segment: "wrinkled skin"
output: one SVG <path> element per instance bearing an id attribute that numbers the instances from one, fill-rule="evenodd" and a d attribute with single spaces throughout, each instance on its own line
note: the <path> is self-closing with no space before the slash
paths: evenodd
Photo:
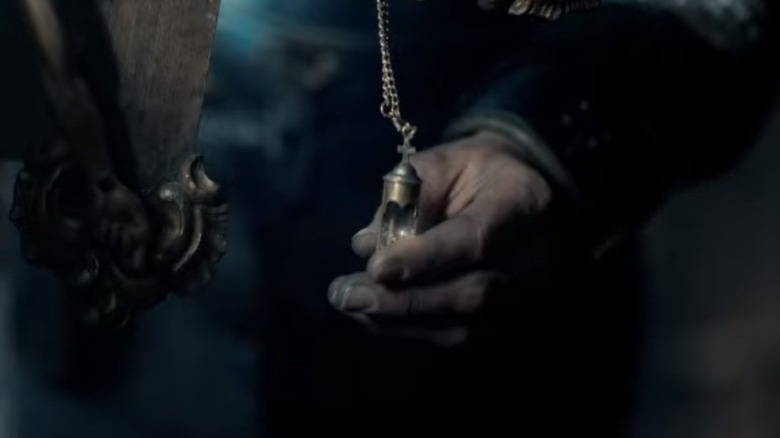
<path id="1" fill-rule="evenodd" d="M 352 317 L 377 334 L 427 341 L 444 346 L 457 346 L 469 339 L 472 323 L 492 294 L 521 292 L 513 289 L 514 278 L 525 275 L 545 258 L 548 238 L 539 225 L 552 202 L 551 189 L 542 176 L 519 158 L 516 146 L 507 138 L 491 132 L 481 132 L 472 136 L 419 153 L 413 157 L 413 163 L 424 182 L 421 200 L 420 220 L 426 232 L 376 252 L 378 219 L 353 237 L 352 246 L 357 254 L 368 259 L 366 271 L 338 278 L 330 285 L 329 298 L 334 307 Z"/>

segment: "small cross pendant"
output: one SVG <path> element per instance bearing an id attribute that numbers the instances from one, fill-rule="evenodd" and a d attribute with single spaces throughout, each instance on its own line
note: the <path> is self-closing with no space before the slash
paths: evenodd
<path id="1" fill-rule="evenodd" d="M 416 153 L 416 148 L 411 145 L 407 143 L 404 144 L 397 147 L 397 149 L 398 153 L 402 154 L 404 158 L 406 158 Z"/>

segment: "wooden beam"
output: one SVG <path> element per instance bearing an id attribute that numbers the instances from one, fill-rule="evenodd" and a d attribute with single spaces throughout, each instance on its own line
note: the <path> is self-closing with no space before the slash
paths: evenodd
<path id="1" fill-rule="evenodd" d="M 184 158 L 194 152 L 195 143 L 221 0 L 98 0 L 113 47 L 119 73 L 119 105 L 126 122 L 130 148 L 137 163 L 136 175 L 141 188 L 151 187 L 170 177 Z"/>

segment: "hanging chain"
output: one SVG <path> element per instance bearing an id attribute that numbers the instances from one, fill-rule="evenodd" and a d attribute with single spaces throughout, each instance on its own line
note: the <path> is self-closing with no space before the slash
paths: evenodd
<path id="1" fill-rule="evenodd" d="M 403 156 L 407 160 L 410 155 L 415 153 L 415 148 L 410 144 L 416 134 L 417 128 L 401 116 L 400 103 L 392 63 L 389 42 L 389 27 L 390 23 L 389 16 L 389 5 L 388 0 L 377 0 L 378 28 L 382 68 L 382 79 L 383 101 L 380 107 L 381 114 L 392 121 L 396 129 L 401 135 L 404 141 L 403 145 L 399 147 L 399 151 Z"/>

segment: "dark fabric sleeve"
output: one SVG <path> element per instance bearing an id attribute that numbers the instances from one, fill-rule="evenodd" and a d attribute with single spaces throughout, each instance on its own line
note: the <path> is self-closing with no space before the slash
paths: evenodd
<path id="1" fill-rule="evenodd" d="M 595 243 L 622 229 L 633 229 L 646 218 L 672 191 L 691 182 L 710 177 L 736 163 L 748 146 L 774 94 L 773 83 L 777 76 L 767 34 L 753 46 L 736 53 L 711 46 L 671 15 L 625 7 L 606 7 L 601 10 L 569 16 L 549 25 L 478 94 L 459 122 L 454 123 L 454 131 L 515 125 L 538 141 L 535 149 L 546 149 L 555 158 L 545 160 L 544 154 L 530 154 L 547 162 L 557 162 L 562 170 L 541 162 L 538 167 L 555 181 L 567 198 L 575 201 Z"/>

